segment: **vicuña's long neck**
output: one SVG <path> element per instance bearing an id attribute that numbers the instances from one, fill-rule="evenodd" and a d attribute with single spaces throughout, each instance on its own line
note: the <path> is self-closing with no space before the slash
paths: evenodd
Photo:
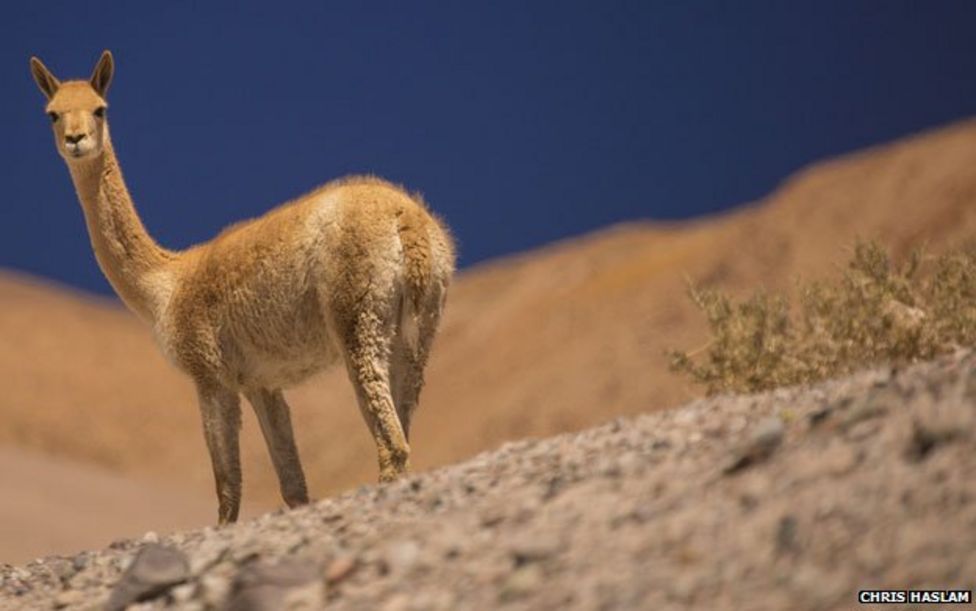
<path id="1" fill-rule="evenodd" d="M 90 237 L 98 263 L 115 290 L 127 305 L 142 318 L 152 322 L 164 300 L 166 287 L 169 283 L 165 277 L 167 264 L 175 259 L 175 254 L 160 247 L 148 233 L 137 214 L 123 179 L 111 142 L 106 132 L 102 154 L 91 159 L 68 164 L 74 184 L 83 208 Z"/>

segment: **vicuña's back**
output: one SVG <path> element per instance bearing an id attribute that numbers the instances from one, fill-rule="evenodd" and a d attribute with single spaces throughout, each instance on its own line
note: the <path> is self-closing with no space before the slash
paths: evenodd
<path id="1" fill-rule="evenodd" d="M 176 281 L 169 306 L 157 322 L 157 332 L 168 355 L 187 372 L 233 387 L 292 385 L 340 358 L 357 321 L 374 307 L 378 325 L 411 339 L 412 346 L 422 342 L 419 319 L 441 303 L 453 269 L 453 256 L 448 236 L 420 202 L 384 180 L 368 177 L 354 177 L 333 182 L 260 218 L 232 226 L 210 242 L 188 250 L 174 264 Z"/>
<path id="2" fill-rule="evenodd" d="M 362 411 L 377 445 L 381 481 L 393 480 L 407 470 L 409 424 L 423 384 L 423 372 L 454 268 L 453 244 L 447 232 L 419 198 L 375 177 L 352 177 L 334 181 L 259 218 L 233 225 L 211 241 L 177 253 L 155 244 L 138 218 L 122 177 L 108 133 L 105 96 L 114 70 L 112 56 L 105 51 L 89 82 L 71 81 L 62 84 L 34 57 L 31 70 L 48 102 L 58 150 L 66 160 L 81 201 L 98 262 L 120 296 L 138 314 L 149 321 L 164 352 L 196 384 L 207 443 L 213 463 L 221 523 L 237 519 L 241 482 L 238 442 L 240 422 L 239 394 L 246 396 L 254 408 L 281 483 L 283 497 L 291 507 L 309 500 L 282 389 L 332 364 L 344 362 Z"/>

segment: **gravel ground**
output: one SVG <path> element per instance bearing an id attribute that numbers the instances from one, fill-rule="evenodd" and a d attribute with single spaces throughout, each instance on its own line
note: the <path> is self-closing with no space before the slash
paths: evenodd
<path id="1" fill-rule="evenodd" d="M 0 609 L 116 608 L 127 608 L 234 609 L 565 609 L 856 609 L 856 591 L 865 588 L 973 588 L 976 566 L 976 354 L 961 353 L 900 371 L 882 369 L 808 388 L 784 389 L 762 395 L 712 398 L 667 411 L 616 421 L 581 433 L 512 443 L 459 464 L 384 486 L 369 486 L 298 510 L 277 512 L 238 525 L 117 542 L 105 550 L 42 559 L 19 568 L 0 564 Z"/>

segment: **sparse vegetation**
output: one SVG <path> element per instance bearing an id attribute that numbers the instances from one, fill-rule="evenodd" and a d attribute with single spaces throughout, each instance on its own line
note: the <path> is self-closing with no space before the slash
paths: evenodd
<path id="1" fill-rule="evenodd" d="M 721 292 L 692 287 L 689 295 L 706 316 L 712 339 L 702 348 L 693 352 L 670 351 L 671 368 L 704 385 L 710 394 L 722 392 L 751 392 L 842 375 L 879 362 L 907 362 L 931 358 L 959 347 L 976 344 L 976 244 L 935 257 L 914 252 L 903 265 L 895 266 L 883 248 L 874 243 L 858 243 L 841 277 L 833 282 L 817 282 L 797 287 L 797 298 L 760 291 L 742 301 L 736 301 Z"/>

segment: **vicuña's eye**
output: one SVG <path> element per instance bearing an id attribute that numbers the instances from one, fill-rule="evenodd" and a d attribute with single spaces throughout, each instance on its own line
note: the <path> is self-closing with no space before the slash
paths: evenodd
<path id="1" fill-rule="evenodd" d="M 102 106 L 95 109 L 94 114 L 96 117 L 103 118 L 105 114 L 106 108 L 107 107 Z"/>
<path id="2" fill-rule="evenodd" d="M 49 112 L 48 115 L 52 121 L 53 122 L 57 122 L 59 118 L 59 114 L 55 112 Z"/>

